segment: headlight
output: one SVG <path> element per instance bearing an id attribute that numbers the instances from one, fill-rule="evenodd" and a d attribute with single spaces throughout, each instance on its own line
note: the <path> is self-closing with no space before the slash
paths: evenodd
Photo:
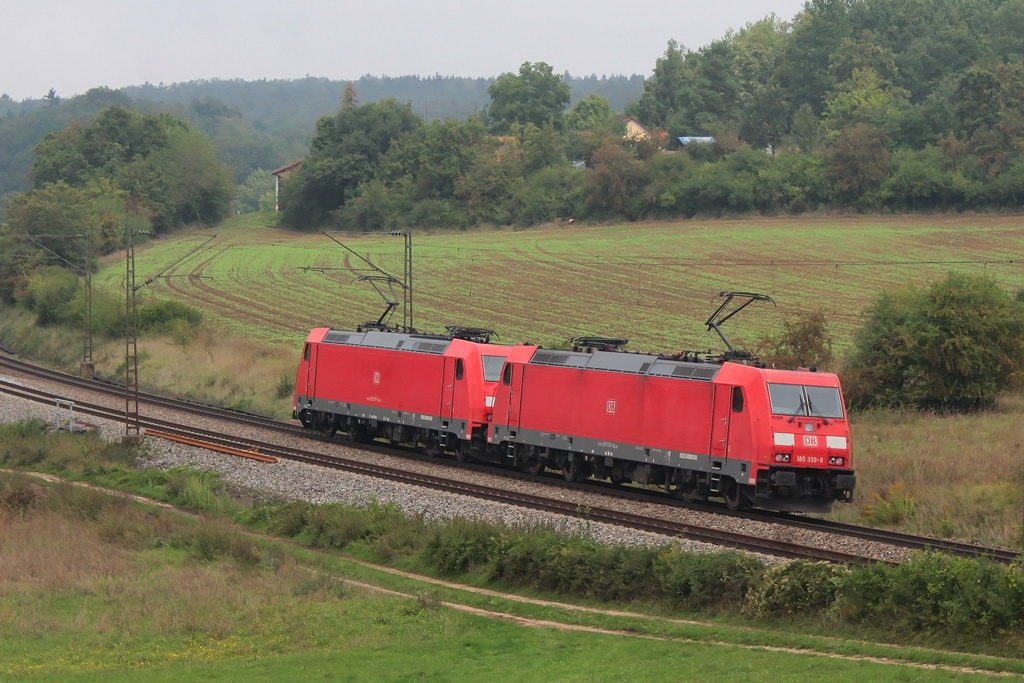
<path id="1" fill-rule="evenodd" d="M 829 458 L 829 466 L 843 466 L 845 458 L 840 456 L 833 456 Z"/>
<path id="2" fill-rule="evenodd" d="M 790 462 L 790 458 L 791 458 L 790 454 L 776 453 L 775 456 L 775 462 L 786 463 Z"/>

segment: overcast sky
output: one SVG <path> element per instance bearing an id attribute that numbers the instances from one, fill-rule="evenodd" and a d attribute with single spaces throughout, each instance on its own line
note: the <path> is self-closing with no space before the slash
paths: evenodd
<path id="1" fill-rule="evenodd" d="M 65 99 L 97 86 L 116 88 L 144 83 L 165 84 L 202 79 L 293 79 L 311 76 L 350 81 L 364 75 L 410 75 L 494 76 L 517 69 L 525 61 L 549 63 L 556 72 L 576 75 L 650 74 L 670 38 L 693 50 L 772 13 L 788 22 L 801 10 L 804 0 L 527 0 L 519 2 L 439 0 L 0 0 L 0 91 L 17 100 L 42 97 L 52 87 Z"/>

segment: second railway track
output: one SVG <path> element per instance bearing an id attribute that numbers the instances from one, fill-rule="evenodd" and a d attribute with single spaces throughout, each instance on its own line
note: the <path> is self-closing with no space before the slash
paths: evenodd
<path id="1" fill-rule="evenodd" d="M 504 486 L 486 486 L 418 472 L 283 445 L 263 439 L 226 435 L 219 431 L 186 426 L 174 421 L 147 417 L 143 411 L 139 420 L 144 427 L 188 436 L 205 442 L 243 450 L 255 450 L 264 454 L 456 494 L 622 526 L 668 536 L 673 536 L 787 558 L 800 557 L 838 562 L 857 563 L 892 560 L 810 546 L 777 538 L 769 538 L 665 519 L 660 515 L 631 513 L 592 504 L 583 505 L 560 497 L 514 491 Z M 828 520 L 794 515 L 778 515 L 750 512 L 733 515 L 764 523 L 805 529 L 913 549 L 932 549 L 963 556 L 984 556 L 1009 563 L 1018 556 L 1016 551 L 837 523 Z M 276 432 L 288 437 L 309 436 L 309 432 L 296 426 L 261 416 L 218 408 L 151 394 L 140 394 L 140 403 L 220 421 L 228 420 L 234 423 Z M 111 397 L 124 397 L 123 387 L 70 376 L 0 357 L 0 367 L 12 372 Z M 37 401 L 51 402 L 62 396 L 5 381 L 0 383 L 0 391 Z M 113 420 L 124 419 L 124 410 L 76 400 L 76 410 L 80 413 Z M 674 502 L 651 496 L 649 492 L 618 489 L 613 493 L 616 497 L 657 505 Z M 394 454 L 395 450 L 381 444 L 359 445 L 380 453 Z M 523 480 L 523 475 L 487 469 L 491 474 Z M 594 491 L 594 487 L 577 487 L 572 490 Z M 550 485 L 552 481 L 529 479 L 537 483 Z M 713 508 L 713 514 L 722 514 L 722 510 Z M 603 496 L 609 492 L 598 489 Z"/>

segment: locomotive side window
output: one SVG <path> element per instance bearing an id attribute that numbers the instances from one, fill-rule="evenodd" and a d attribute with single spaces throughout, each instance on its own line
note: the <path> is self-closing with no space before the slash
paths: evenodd
<path id="1" fill-rule="evenodd" d="M 462 380 L 464 376 L 464 367 L 463 360 L 460 358 L 456 360 L 455 377 L 456 380 Z"/>
<path id="2" fill-rule="evenodd" d="M 303 360 L 307 362 L 309 361 L 310 357 L 310 345 L 307 343 L 305 346 L 303 356 Z"/>
<path id="3" fill-rule="evenodd" d="M 732 411 L 738 413 L 743 412 L 744 402 L 742 388 L 737 386 L 738 387 L 733 387 L 732 394 Z"/>
<path id="4" fill-rule="evenodd" d="M 502 370 L 506 357 L 500 356 L 489 356 L 482 356 L 483 365 L 484 381 L 489 382 L 495 382 L 500 379 Z"/>
<path id="5" fill-rule="evenodd" d="M 505 366 L 502 379 L 503 384 L 507 386 L 511 384 L 512 378 L 512 368 L 511 363 Z"/>

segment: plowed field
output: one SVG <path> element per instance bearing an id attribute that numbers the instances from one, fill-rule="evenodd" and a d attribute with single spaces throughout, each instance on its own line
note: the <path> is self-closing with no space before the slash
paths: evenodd
<path id="1" fill-rule="evenodd" d="M 1012 293 L 1024 288 L 1024 217 L 946 216 L 915 218 L 794 218 L 569 227 L 448 233 L 413 234 L 414 324 L 423 331 L 442 331 L 446 324 L 482 326 L 496 330 L 504 342 L 530 341 L 550 345 L 579 334 L 627 337 L 633 350 L 721 349 L 721 343 L 703 326 L 722 290 L 769 293 L 779 306 L 756 304 L 726 324 L 724 329 L 736 346 L 751 345 L 766 331 L 778 327 L 786 315 L 824 307 L 840 347 L 845 346 L 860 323 L 861 312 L 880 291 L 911 283 L 926 284 L 943 278 L 950 270 L 989 275 Z M 324 236 L 231 224 L 218 229 L 218 238 L 141 289 L 148 297 L 179 299 L 204 311 L 207 322 L 225 333 L 274 342 L 298 343 L 313 326 L 350 327 L 379 317 L 385 305 L 369 284 L 355 279 L 371 273 L 361 261 Z M 204 236 L 184 234 L 136 248 L 137 282 L 141 283 L 202 243 Z M 402 278 L 404 245 L 401 237 L 333 235 L 388 273 Z M 125 263 L 114 256 L 96 282 L 113 290 L 123 289 Z M 392 321 L 403 320 L 399 309 Z"/>

